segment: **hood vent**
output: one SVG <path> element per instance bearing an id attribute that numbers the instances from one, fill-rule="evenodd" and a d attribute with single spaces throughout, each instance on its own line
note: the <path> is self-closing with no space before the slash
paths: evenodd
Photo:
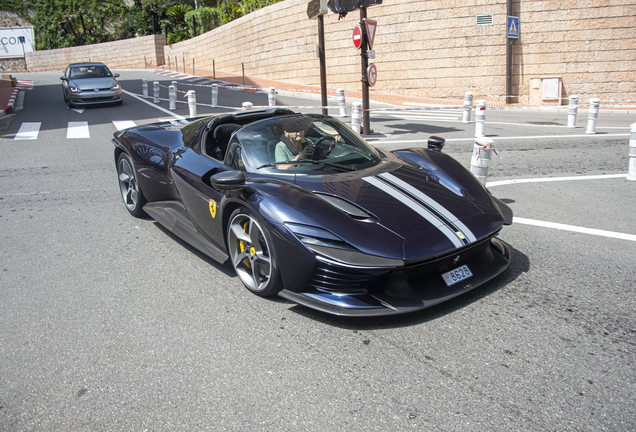
<path id="1" fill-rule="evenodd" d="M 315 195 L 321 198 L 329 203 L 341 211 L 345 213 L 354 219 L 366 222 L 376 222 L 379 220 L 374 216 L 373 216 L 361 208 L 344 199 L 330 195 L 319 193 L 315 193 Z"/>

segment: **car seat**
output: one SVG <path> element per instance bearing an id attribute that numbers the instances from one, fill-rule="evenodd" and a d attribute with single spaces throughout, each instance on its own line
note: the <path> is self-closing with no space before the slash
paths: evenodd
<path id="1" fill-rule="evenodd" d="M 226 124 L 221 124 L 215 128 L 212 136 L 213 140 L 210 146 L 206 142 L 206 152 L 211 156 L 219 160 L 223 160 L 226 152 L 227 146 L 231 137 L 234 132 L 243 126 L 236 124 L 228 123 Z"/>

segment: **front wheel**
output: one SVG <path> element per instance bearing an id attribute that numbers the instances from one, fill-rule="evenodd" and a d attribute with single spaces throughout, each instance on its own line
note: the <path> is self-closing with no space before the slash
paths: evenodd
<path id="1" fill-rule="evenodd" d="M 233 266 L 242 283 L 253 293 L 265 297 L 275 295 L 282 289 L 278 267 L 271 238 L 265 225 L 257 219 L 254 213 L 244 208 L 239 208 L 231 215 L 227 229 L 228 252 Z"/>
<path id="2" fill-rule="evenodd" d="M 143 207 L 147 201 L 138 183 L 132 160 L 126 153 L 121 153 L 118 158 L 117 165 L 117 169 L 118 179 L 123 200 L 130 214 L 136 217 L 141 217 L 145 214 Z"/>

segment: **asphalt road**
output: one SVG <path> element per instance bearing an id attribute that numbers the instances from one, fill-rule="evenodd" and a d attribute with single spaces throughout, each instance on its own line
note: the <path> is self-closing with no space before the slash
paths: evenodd
<path id="1" fill-rule="evenodd" d="M 636 301 L 636 183 L 608 175 L 627 173 L 629 126 L 636 116 L 600 112 L 596 135 L 585 135 L 586 118 L 580 112 L 576 130 L 565 128 L 566 113 L 488 111 L 486 134 L 494 138 L 502 158 L 492 162 L 491 181 L 567 177 L 573 180 L 492 185 L 490 191 L 510 204 L 517 218 L 607 231 L 624 237 L 515 223 L 499 236 L 513 248 L 513 264 L 499 278 L 456 299 L 418 313 L 387 318 L 359 319 L 331 317 L 280 299 L 262 299 L 246 291 L 229 266 L 219 266 L 148 219 L 132 219 L 121 202 L 110 139 L 116 128 L 112 121 L 150 122 L 171 116 L 127 94 L 122 107 L 91 107 L 80 113 L 65 107 L 57 74 L 23 74 L 18 78 L 35 80 L 36 87 L 25 95 L 24 110 L 0 120 L 0 237 L 0 431 L 347 430 L 491 431 L 496 430 L 636 430 Z M 371 142 L 386 150 L 423 144 L 431 133 L 447 137 L 445 151 L 469 166 L 475 124 L 461 124 L 461 113 L 444 120 L 425 113 L 373 113 Z M 221 89 L 218 104 L 238 107 L 245 100 L 266 105 L 267 95 Z M 122 87 L 130 93 L 141 94 L 140 78 L 169 82 L 149 72 L 120 71 Z M 23 123 L 41 123 L 36 140 L 14 140 Z M 67 138 L 69 122 L 86 122 L 90 138 Z M 305 106 L 319 102 L 279 94 L 278 103 Z M 199 103 L 210 103 L 204 88 L 196 93 Z M 187 105 L 179 103 L 177 113 L 187 116 Z M 215 111 L 200 105 L 199 114 Z"/>

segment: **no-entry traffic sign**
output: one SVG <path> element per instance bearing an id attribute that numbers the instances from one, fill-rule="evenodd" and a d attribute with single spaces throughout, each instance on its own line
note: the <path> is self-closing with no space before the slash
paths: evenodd
<path id="1" fill-rule="evenodd" d="M 362 44 L 362 29 L 360 25 L 356 25 L 354 28 L 353 33 L 353 42 L 356 49 L 360 49 Z"/>

